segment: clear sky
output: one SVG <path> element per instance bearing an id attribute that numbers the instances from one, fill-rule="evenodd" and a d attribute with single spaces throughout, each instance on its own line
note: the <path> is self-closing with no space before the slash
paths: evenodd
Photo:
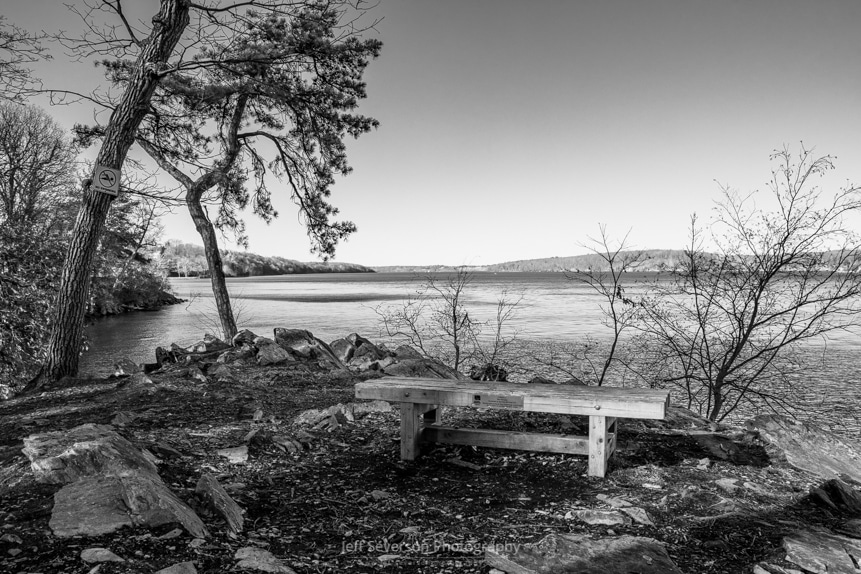
<path id="1" fill-rule="evenodd" d="M 353 173 L 337 182 L 331 199 L 360 230 L 339 248 L 336 260 L 375 265 L 410 264 L 488 264 L 502 261 L 577 254 L 602 222 L 616 238 L 630 231 L 630 241 L 639 248 L 682 248 L 693 211 L 707 218 L 721 182 L 741 190 L 762 189 L 770 174 L 769 154 L 777 147 L 805 145 L 837 157 L 834 182 L 861 181 L 861 3 L 856 0 L 559 0 L 381 0 L 373 12 L 382 19 L 375 32 L 384 44 L 381 56 L 366 71 L 369 96 L 358 110 L 381 120 L 380 128 L 348 144 Z M 268 226 L 247 216 L 251 252 L 309 260 L 309 244 L 285 195 L 275 202 L 282 216 Z M 0 13 L 28 28 L 68 27 L 71 16 L 54 0 L 2 0 Z M 166 237 L 201 243 L 186 212 L 166 218 Z M 56 52 L 48 85 L 71 79 L 70 65 Z M 50 109 L 64 122 L 87 119 L 93 110 Z M 157 1 L 134 2 L 138 10 Z"/>

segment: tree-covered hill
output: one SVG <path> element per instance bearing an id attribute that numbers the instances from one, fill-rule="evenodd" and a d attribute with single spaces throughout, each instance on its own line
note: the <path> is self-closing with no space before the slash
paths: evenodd
<path id="1" fill-rule="evenodd" d="M 593 254 L 586 254 L 574 256 L 541 258 L 537 259 L 511 261 L 482 266 L 466 266 L 466 270 L 484 272 L 572 272 L 581 271 L 591 268 L 595 270 L 607 270 L 607 263 L 600 256 Z M 642 250 L 643 255 L 642 262 L 636 269 L 643 272 L 656 271 L 667 267 L 672 268 L 678 263 L 683 254 L 683 250 L 653 250 Z M 451 272 L 456 267 L 441 265 L 426 265 L 424 266 L 401 266 L 375 267 L 376 272 L 414 272 L 418 273 L 437 272 Z"/>
<path id="2" fill-rule="evenodd" d="M 239 277 L 290 274 L 331 273 L 372 273 L 373 269 L 360 265 L 337 262 L 302 262 L 279 257 L 269 257 L 247 252 L 221 250 L 225 275 L 232 277 Z M 170 239 L 163 247 L 161 251 L 162 266 L 168 270 L 169 276 L 180 277 L 199 276 L 207 274 L 207 264 L 202 246 Z"/>
<path id="3" fill-rule="evenodd" d="M 542 258 L 538 259 L 512 261 L 486 266 L 486 271 L 497 272 L 560 272 L 584 270 L 591 268 L 595 270 L 607 270 L 608 266 L 605 260 L 594 253 L 574 256 Z M 652 249 L 650 250 L 642 250 L 643 255 L 641 264 L 637 268 L 638 272 L 656 271 L 664 267 L 672 267 L 682 258 L 683 250 L 666 250 Z"/>

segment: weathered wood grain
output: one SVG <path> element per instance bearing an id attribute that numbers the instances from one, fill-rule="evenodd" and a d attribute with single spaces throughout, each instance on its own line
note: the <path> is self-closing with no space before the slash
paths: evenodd
<path id="1" fill-rule="evenodd" d="M 356 398 L 455 406 L 472 406 L 538 412 L 649 419 L 664 419 L 669 401 L 669 391 L 648 389 L 486 382 L 407 378 L 385 378 L 356 384 Z"/>
<path id="2" fill-rule="evenodd" d="M 470 429 L 440 426 L 428 426 L 422 430 L 421 441 L 451 444 L 468 445 L 492 448 L 509 449 L 584 455 L 588 453 L 588 439 L 583 437 L 482 429 Z"/>

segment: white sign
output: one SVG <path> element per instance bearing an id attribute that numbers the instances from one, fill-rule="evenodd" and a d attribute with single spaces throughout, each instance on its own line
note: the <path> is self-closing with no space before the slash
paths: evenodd
<path id="1" fill-rule="evenodd" d="M 92 186 L 95 190 L 113 196 L 118 196 L 120 185 L 120 170 L 105 167 L 100 165 L 96 165 L 94 173 L 94 178 Z"/>

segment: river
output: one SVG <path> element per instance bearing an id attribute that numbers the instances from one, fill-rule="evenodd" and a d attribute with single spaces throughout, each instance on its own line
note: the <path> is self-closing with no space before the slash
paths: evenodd
<path id="1" fill-rule="evenodd" d="M 275 327 L 307 329 L 326 343 L 356 332 L 372 340 L 384 339 L 380 317 L 375 310 L 388 305 L 399 305 L 422 285 L 424 276 L 407 273 L 293 275 L 228 279 L 228 285 L 239 327 L 270 337 Z M 599 340 L 609 337 L 609 330 L 603 323 L 602 298 L 588 286 L 569 279 L 563 273 L 476 273 L 466 291 L 464 304 L 474 320 L 492 319 L 501 292 L 507 289 L 510 297 L 523 296 L 507 326 L 516 330 L 520 340 L 536 342 L 549 341 L 578 342 L 590 337 Z M 117 359 L 126 357 L 136 362 L 153 362 L 155 347 L 173 344 L 188 345 L 200 340 L 204 333 L 218 332 L 217 319 L 209 279 L 172 278 L 173 293 L 189 302 L 156 311 L 126 314 L 95 320 L 85 331 L 90 347 L 82 358 L 81 372 L 94 375 L 108 375 Z M 843 412 L 854 412 L 854 405 L 861 404 L 861 337 L 841 332 L 828 340 L 828 364 L 810 373 L 811 395 L 835 394 Z M 655 278 L 653 274 L 630 274 L 624 283 L 628 294 L 642 289 Z M 435 275 L 439 281 L 446 275 Z"/>
<path id="2" fill-rule="evenodd" d="M 228 279 L 228 285 L 240 328 L 247 328 L 258 334 L 271 336 L 274 327 L 301 328 L 328 342 L 355 332 L 373 340 L 381 336 L 381 320 L 375 309 L 381 306 L 396 305 L 417 291 L 424 277 L 408 273 L 375 273 L 371 274 L 332 274 L 292 275 Z M 506 289 L 523 297 L 510 324 L 524 339 L 577 339 L 586 335 L 605 336 L 598 296 L 586 286 L 569 280 L 562 273 L 476 273 L 466 292 L 465 304 L 476 319 L 492 318 L 501 292 Z M 217 317 L 209 279 L 172 278 L 170 282 L 175 294 L 189 302 L 152 312 L 126 314 L 98 319 L 85 330 L 91 349 L 83 356 L 82 371 L 92 374 L 108 373 L 115 359 L 127 357 L 137 362 L 153 362 L 155 346 L 166 346 L 173 342 L 183 345 L 200 340 L 205 332 L 217 332 Z M 631 277 L 632 283 L 650 279 L 644 274 Z"/>

